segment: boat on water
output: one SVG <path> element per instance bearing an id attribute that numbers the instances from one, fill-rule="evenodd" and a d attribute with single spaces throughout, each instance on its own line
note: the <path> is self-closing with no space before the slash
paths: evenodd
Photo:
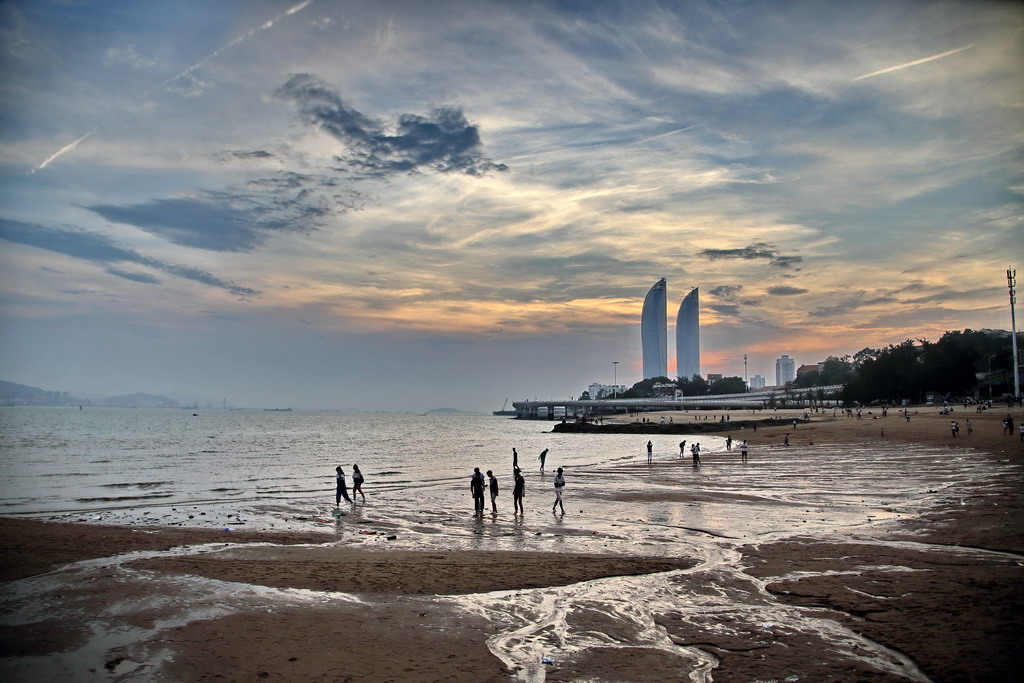
<path id="1" fill-rule="evenodd" d="M 504 402 L 501 410 L 492 411 L 492 415 L 497 416 L 515 416 L 518 414 L 516 410 L 507 410 L 508 398 L 506 398 Z"/>
<path id="2" fill-rule="evenodd" d="M 264 411 L 269 412 L 292 412 L 292 408 L 264 408 Z"/>

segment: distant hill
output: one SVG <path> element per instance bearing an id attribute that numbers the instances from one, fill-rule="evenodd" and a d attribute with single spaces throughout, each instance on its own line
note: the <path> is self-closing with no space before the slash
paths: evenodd
<path id="1" fill-rule="evenodd" d="M 451 408 L 436 408 L 428 411 L 426 414 L 431 415 L 440 415 L 463 414 L 480 414 L 473 411 L 467 411 Z"/>
<path id="2" fill-rule="evenodd" d="M 0 405 L 11 406 L 57 406 L 80 405 L 103 407 L 142 408 L 179 408 L 179 402 L 166 396 L 141 393 L 135 393 L 98 399 L 85 399 L 73 396 L 67 392 L 51 391 L 31 386 L 0 380 Z"/>
<path id="3" fill-rule="evenodd" d="M 66 393 L 68 392 L 49 391 L 36 387 L 5 381 L 0 381 L 0 405 L 68 405 L 76 401 Z"/>

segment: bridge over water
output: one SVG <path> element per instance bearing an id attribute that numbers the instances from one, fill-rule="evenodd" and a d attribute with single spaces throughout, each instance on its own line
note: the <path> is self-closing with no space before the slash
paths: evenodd
<path id="1" fill-rule="evenodd" d="M 767 406 L 774 397 L 777 406 L 784 401 L 789 406 L 807 406 L 811 403 L 807 398 L 808 394 L 814 397 L 824 395 L 826 405 L 835 403 L 834 397 L 845 385 L 830 385 L 803 389 L 768 389 L 736 394 L 694 396 L 673 398 L 619 398 L 596 400 L 538 400 L 512 401 L 517 419 L 555 419 L 563 416 L 570 417 L 605 415 L 617 413 L 697 409 L 762 408 Z"/>

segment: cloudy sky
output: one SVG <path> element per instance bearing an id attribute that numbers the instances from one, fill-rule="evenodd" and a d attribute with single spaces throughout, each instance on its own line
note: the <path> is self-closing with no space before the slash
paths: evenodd
<path id="1" fill-rule="evenodd" d="M 0 379 L 71 392 L 191 394 L 238 406 L 418 410 L 441 406 L 490 411 L 509 399 L 577 396 L 590 382 L 641 380 L 639 319 L 643 296 L 660 277 L 668 278 L 670 337 L 679 301 L 694 286 L 701 287 L 702 371 L 741 375 L 774 377 L 774 359 L 785 352 L 804 363 L 955 329 L 1010 328 L 1005 269 L 1023 256 L 1024 6 L 1008 2 L 557 1 L 201 0 L 11 0 L 0 4 L 0 174 Z"/>

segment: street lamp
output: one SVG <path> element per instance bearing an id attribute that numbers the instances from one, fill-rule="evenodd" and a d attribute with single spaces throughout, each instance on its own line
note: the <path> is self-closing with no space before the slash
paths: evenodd
<path id="1" fill-rule="evenodd" d="M 620 363 L 617 361 L 613 361 L 613 399 L 617 397 L 617 365 Z"/>
<path id="2" fill-rule="evenodd" d="M 1015 316 L 1015 297 L 1016 275 L 1015 269 L 1008 268 L 1006 272 L 1008 285 L 1011 315 L 1011 334 L 1014 388 L 1011 395 L 1014 400 L 1020 400 L 1020 383 L 1017 348 L 1017 342 Z"/>

